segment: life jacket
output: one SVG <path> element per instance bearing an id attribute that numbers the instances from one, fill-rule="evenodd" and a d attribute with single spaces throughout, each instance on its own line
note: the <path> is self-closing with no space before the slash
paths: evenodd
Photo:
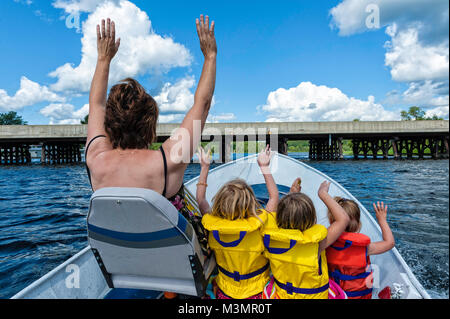
<path id="1" fill-rule="evenodd" d="M 370 259 L 367 253 L 367 249 L 370 242 L 370 238 L 364 234 L 344 232 L 333 245 L 329 246 L 326 250 L 327 259 L 328 263 L 329 275 L 345 292 L 349 299 L 371 299 L 372 295 L 372 289 L 373 273 L 370 266 Z"/>
<path id="2" fill-rule="evenodd" d="M 274 278 L 276 294 L 281 299 L 327 299 L 329 283 L 327 264 L 325 250 L 319 255 L 319 242 L 326 238 L 327 234 L 327 229 L 322 225 L 317 224 L 308 229 L 303 232 L 293 229 L 282 229 L 277 227 L 275 217 L 269 214 L 268 221 L 263 231 L 265 249 L 265 254 L 270 261 L 271 269 Z"/>
<path id="3" fill-rule="evenodd" d="M 203 216 L 202 221 L 203 226 L 209 231 L 209 238 L 208 240 L 210 247 L 214 252 L 219 272 L 216 278 L 216 282 L 219 288 L 228 296 L 235 299 L 244 299 L 262 292 L 266 283 L 269 279 L 269 262 L 264 255 L 264 247 L 260 230 L 267 219 L 267 212 L 263 211 L 258 217 L 251 217 L 247 219 L 228 220 L 207 214 Z"/>

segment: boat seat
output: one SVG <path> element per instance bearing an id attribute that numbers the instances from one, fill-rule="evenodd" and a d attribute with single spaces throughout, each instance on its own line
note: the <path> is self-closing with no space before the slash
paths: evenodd
<path id="1" fill-rule="evenodd" d="M 112 187 L 97 190 L 91 197 L 87 220 L 88 240 L 95 257 L 110 288 L 124 288 L 165 291 L 197 296 L 203 296 L 209 278 L 216 265 L 213 254 L 208 258 L 202 254 L 202 250 L 192 226 L 165 197 L 149 189 L 135 188 L 122 188 Z"/>

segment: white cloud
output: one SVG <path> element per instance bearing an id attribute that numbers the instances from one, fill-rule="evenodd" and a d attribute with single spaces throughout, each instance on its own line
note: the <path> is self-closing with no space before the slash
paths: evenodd
<path id="1" fill-rule="evenodd" d="M 296 87 L 287 89 L 281 88 L 269 93 L 266 104 L 258 109 L 268 113 L 267 122 L 292 121 L 351 121 L 355 119 L 359 119 L 365 121 L 388 120 L 396 120 L 400 117 L 395 113 L 385 110 L 381 104 L 375 103 L 374 96 L 369 96 L 367 100 L 362 100 L 347 96 L 337 88 L 330 88 L 326 86 L 318 86 L 310 82 L 302 82 Z"/>
<path id="2" fill-rule="evenodd" d="M 390 67 L 392 79 L 399 82 L 408 82 L 430 80 L 440 80 L 448 78 L 449 66 L 449 50 L 448 41 L 444 41 L 439 44 L 426 46 L 420 43 L 418 38 L 419 30 L 423 27 L 419 25 L 402 30 L 398 30 L 397 24 L 394 24 L 386 29 L 386 32 L 392 39 L 386 46 L 388 50 L 385 56 L 385 62 L 386 66 Z"/>
<path id="3" fill-rule="evenodd" d="M 57 0 L 52 3 L 52 5 L 56 8 L 63 9 L 68 13 L 72 14 L 73 13 L 86 12 L 90 12 L 94 11 L 97 6 L 102 3 L 106 1 L 118 3 L 120 1 L 118 0 Z"/>
<path id="4" fill-rule="evenodd" d="M 375 30 L 371 24 L 367 25 L 366 21 L 368 17 L 375 13 L 369 6 L 374 5 L 378 7 L 380 28 L 397 23 L 401 29 L 406 28 L 412 23 L 421 22 L 427 27 L 422 30 L 425 33 L 433 34 L 441 39 L 448 36 L 448 23 L 449 19 L 448 12 L 448 1 L 442 0 L 344 0 L 330 10 L 330 14 L 332 18 L 331 26 L 338 29 L 340 35 L 345 36 Z"/>
<path id="5" fill-rule="evenodd" d="M 432 117 L 435 115 L 441 118 L 448 120 L 449 118 L 449 106 L 447 105 L 448 106 L 443 106 L 434 108 L 425 112 L 425 116 L 428 117 Z"/>
<path id="6" fill-rule="evenodd" d="M 57 82 L 52 85 L 51 89 L 59 92 L 64 91 L 68 93 L 85 93 L 89 90 L 97 59 L 96 34 L 96 26 L 102 19 L 109 17 L 116 22 L 116 36 L 121 38 L 121 46 L 111 65 L 110 83 L 114 83 L 126 77 L 134 77 L 145 74 L 151 71 L 155 73 L 163 73 L 175 67 L 185 67 L 191 65 L 192 57 L 189 50 L 169 37 L 164 37 L 155 33 L 152 29 L 150 20 L 147 14 L 131 2 L 123 0 L 119 1 L 57 1 L 53 4 L 69 12 L 76 11 L 93 11 L 82 25 L 82 36 L 81 63 L 77 66 L 67 63 L 50 72 L 49 76 L 56 78 Z"/>
<path id="7" fill-rule="evenodd" d="M 88 114 L 89 110 L 89 104 L 85 104 L 84 106 L 77 110 L 75 110 L 75 106 L 70 104 L 60 103 L 53 103 L 40 110 L 41 114 L 49 118 L 50 121 L 49 124 L 80 124 L 80 121 Z"/>
<path id="8" fill-rule="evenodd" d="M 385 33 L 392 39 L 385 43 L 385 64 L 390 70 L 391 76 L 394 81 L 406 83 L 409 87 L 402 94 L 389 92 L 386 101 L 405 104 L 422 106 L 448 106 L 449 64 L 449 1 L 437 0 L 344 0 L 329 11 L 332 18 L 332 26 L 337 28 L 341 36 L 346 36 L 373 30 L 366 25 L 366 19 L 370 13 L 365 11 L 369 4 L 375 4 L 379 7 L 380 28 L 386 27 Z"/>
<path id="9" fill-rule="evenodd" d="M 53 102 L 64 102 L 65 98 L 53 92 L 46 86 L 42 86 L 37 83 L 30 80 L 24 76 L 22 76 L 20 82 L 20 87 L 14 96 L 9 96 L 5 90 L 0 89 L 0 109 L 8 111 L 13 110 L 18 110 L 26 106 L 32 105 L 38 103 L 46 101 Z"/>
<path id="10" fill-rule="evenodd" d="M 192 106 L 194 102 L 194 95 L 191 90 L 195 85 L 195 79 L 191 76 L 183 78 L 174 84 L 172 84 L 169 82 L 164 85 L 160 93 L 156 96 L 154 98 L 158 105 L 159 109 L 162 114 L 169 113 L 184 113 L 188 111 Z"/>

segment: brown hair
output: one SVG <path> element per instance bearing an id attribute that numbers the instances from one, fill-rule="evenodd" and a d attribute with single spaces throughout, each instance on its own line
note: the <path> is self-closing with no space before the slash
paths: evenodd
<path id="1" fill-rule="evenodd" d="M 106 104 L 104 127 L 112 143 L 114 149 L 118 147 L 125 149 L 139 149 L 148 148 L 150 144 L 154 142 L 156 138 L 156 125 L 159 113 L 156 101 L 152 98 L 138 82 L 131 78 L 127 78 L 112 87 L 109 94 Z"/>
<path id="2" fill-rule="evenodd" d="M 348 199 L 336 196 L 334 199 L 344 210 L 346 212 L 350 219 L 349 223 L 345 231 L 348 232 L 358 232 L 360 228 L 361 224 L 360 223 L 360 210 L 358 205 L 355 201 Z M 328 216 L 330 223 L 334 223 L 334 219 L 329 210 L 328 212 Z"/>
<path id="3" fill-rule="evenodd" d="M 279 228 L 288 229 L 297 229 L 301 231 L 304 231 L 316 224 L 317 220 L 315 208 L 311 199 L 306 195 L 302 193 L 292 193 L 282 198 L 278 204 L 276 216 L 277 224 Z"/>
<path id="4" fill-rule="evenodd" d="M 222 186 L 213 198 L 212 215 L 228 220 L 245 219 L 251 217 L 258 217 L 258 210 L 262 207 L 257 200 L 251 187 L 242 179 L 234 179 Z"/>

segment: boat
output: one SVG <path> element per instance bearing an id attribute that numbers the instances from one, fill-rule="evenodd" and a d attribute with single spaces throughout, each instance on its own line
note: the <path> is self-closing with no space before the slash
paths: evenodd
<path id="1" fill-rule="evenodd" d="M 112 287 L 108 282 L 104 269 L 101 269 L 94 249 L 89 245 L 75 255 L 13 296 L 12 299 L 31 298 L 85 299 L 144 298 L 154 299 L 161 297 L 163 289 L 147 289 L 153 285 L 149 279 L 149 285 L 145 290 L 135 284 L 128 288 L 126 283 Z M 280 196 L 287 194 L 293 181 L 297 177 L 302 178 L 302 192 L 306 194 L 313 200 L 316 210 L 318 223 L 328 226 L 327 209 L 317 195 L 317 191 L 321 183 L 326 180 L 331 182 L 329 192 L 331 196 L 339 196 L 354 200 L 360 206 L 362 227 L 361 232 L 369 236 L 372 241 L 378 241 L 382 239 L 381 230 L 374 218 L 362 204 L 342 186 L 332 179 L 321 172 L 296 159 L 275 152 L 271 162 L 271 170 L 280 192 Z M 374 299 L 381 297 L 380 292 L 384 291 L 389 287 L 392 298 L 403 299 L 430 299 L 430 296 L 417 279 L 396 248 L 392 248 L 389 252 L 371 257 L 372 265 L 374 273 L 373 294 Z M 209 202 L 220 187 L 226 182 L 235 178 L 244 179 L 254 190 L 256 195 L 261 202 L 269 200 L 263 177 L 257 164 L 257 155 L 255 154 L 218 166 L 209 172 L 206 196 Z M 189 207 L 194 210 L 198 209 L 194 197 L 198 176 L 185 183 L 186 199 Z M 117 279 L 116 282 L 125 282 Z"/>

